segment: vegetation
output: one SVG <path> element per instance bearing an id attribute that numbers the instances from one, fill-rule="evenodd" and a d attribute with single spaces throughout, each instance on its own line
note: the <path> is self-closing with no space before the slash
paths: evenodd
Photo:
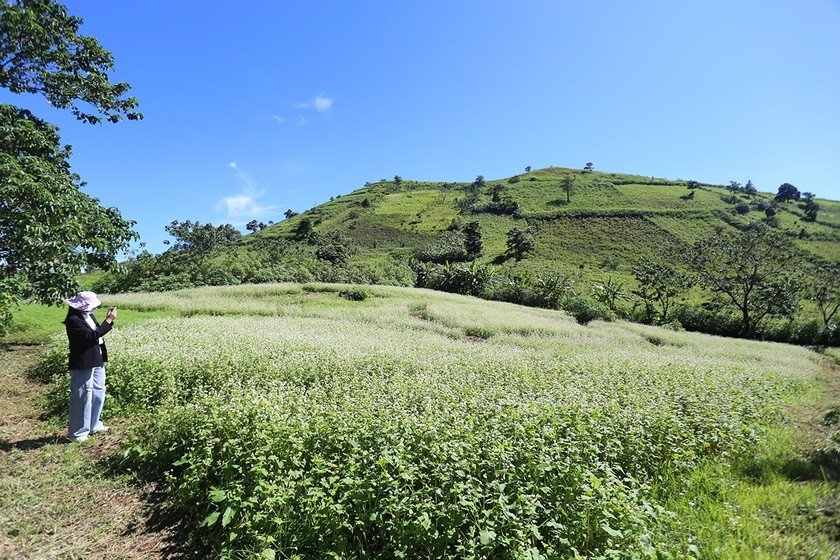
<path id="1" fill-rule="evenodd" d="M 488 181 L 481 175 L 468 184 L 380 181 L 245 236 L 235 235 L 213 246 L 200 266 L 189 261 L 187 252 L 172 246 L 160 256 L 141 254 L 128 262 L 125 275 L 105 274 L 94 288 L 106 292 L 170 289 L 211 285 L 289 281 L 301 282 L 320 281 L 419 286 L 540 307 L 553 300 L 553 308 L 587 310 L 583 317 L 603 305 L 609 310 L 598 317 L 619 317 L 652 324 L 666 324 L 709 333 L 825 346 L 840 343 L 837 314 L 826 320 L 813 293 L 818 276 L 807 272 L 814 267 L 840 262 L 840 202 L 820 200 L 819 217 L 811 221 L 808 212 L 809 192 L 799 204 L 777 202 L 774 195 L 760 192 L 751 181 L 720 186 L 611 173 L 553 168 L 530 171 L 516 181 Z M 746 251 L 757 231 L 763 233 L 763 287 L 753 286 L 749 294 L 735 295 L 739 303 L 711 283 L 710 269 L 700 264 L 705 250 L 723 243 Z M 589 301 L 570 301 L 568 291 L 560 297 L 543 298 L 543 286 L 559 277 L 570 280 L 575 296 Z M 716 275 L 736 273 L 734 261 L 726 273 L 716 261 Z M 784 286 L 784 297 L 761 298 Z M 517 211 L 509 213 L 492 209 L 510 206 Z M 573 183 L 576 196 L 566 196 Z M 643 271 L 655 262 L 660 269 Z M 620 285 L 621 295 L 609 292 Z"/>
<path id="2" fill-rule="evenodd" d="M 784 410 L 818 388 L 819 357 L 806 349 L 671 331 L 636 324 L 594 322 L 582 327 L 561 313 L 407 288 L 365 287 L 366 298 L 347 297 L 353 285 L 264 285 L 108 296 L 106 303 L 136 312 L 164 311 L 181 315 L 133 323 L 112 332 L 108 411 L 112 425 L 125 427 L 129 437 L 110 462 L 110 473 L 127 473 L 157 485 L 163 501 L 156 515 L 182 521 L 173 539 L 182 553 L 214 558 L 417 557 L 645 558 L 713 556 L 779 558 L 804 549 L 814 558 L 830 558 L 837 550 L 828 524 L 801 521 L 817 507 L 836 509 L 836 470 L 826 458 L 792 445 Z M 32 370 L 49 385 L 46 402 L 59 416 L 64 407 L 63 339 Z M 779 524 L 786 526 L 784 539 L 777 538 Z"/>
<path id="3" fill-rule="evenodd" d="M 98 201 L 81 192 L 83 181 L 69 169 L 70 146 L 61 146 L 58 128 L 38 118 L 26 109 L 7 104 L 0 104 L 0 282 L 0 335 L 7 330 L 13 307 L 23 298 L 55 303 L 78 289 L 76 278 L 84 269 L 109 267 L 136 236 L 132 221 L 124 219 L 117 208 L 103 208 Z M 68 15 L 63 5 L 51 0 L 25 1 L 0 1 L 0 87 L 14 94 L 40 94 L 54 107 L 68 109 L 83 123 L 141 118 L 134 97 L 127 97 L 128 84 L 108 81 L 113 67 L 113 58 L 94 38 L 78 35 L 81 19 Z"/>

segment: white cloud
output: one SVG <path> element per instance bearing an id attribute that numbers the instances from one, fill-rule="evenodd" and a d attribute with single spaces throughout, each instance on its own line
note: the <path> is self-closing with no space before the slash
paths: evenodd
<path id="1" fill-rule="evenodd" d="M 318 96 L 312 101 L 312 105 L 317 112 L 323 112 L 327 111 L 333 107 L 334 101 L 333 99 L 322 96 Z"/>
<path id="2" fill-rule="evenodd" d="M 284 118 L 280 116 L 274 115 L 273 114 L 272 119 L 279 123 L 283 123 L 284 122 Z"/>
<path id="3" fill-rule="evenodd" d="M 234 221 L 255 219 L 271 215 L 279 210 L 279 206 L 270 204 L 262 205 L 257 201 L 266 193 L 265 189 L 257 191 L 255 182 L 251 176 L 240 170 L 236 162 L 232 162 L 227 165 L 236 171 L 237 175 L 243 186 L 242 192 L 234 195 L 223 197 L 216 206 L 217 212 L 225 212 L 226 218 Z"/>
<path id="4" fill-rule="evenodd" d="M 300 117 L 297 124 L 300 126 L 302 126 L 306 125 L 309 121 L 310 120 L 304 117 Z"/>
<path id="5" fill-rule="evenodd" d="M 320 95 L 309 101 L 295 104 L 294 107 L 297 109 L 312 109 L 318 112 L 325 112 L 330 110 L 334 104 L 335 99 Z"/>

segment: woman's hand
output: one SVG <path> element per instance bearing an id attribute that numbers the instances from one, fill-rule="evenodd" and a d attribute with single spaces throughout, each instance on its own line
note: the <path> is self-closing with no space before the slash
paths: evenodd
<path id="1" fill-rule="evenodd" d="M 114 306 L 108 310 L 108 311 L 106 315 L 105 321 L 112 323 L 115 319 L 117 315 L 117 310 Z"/>

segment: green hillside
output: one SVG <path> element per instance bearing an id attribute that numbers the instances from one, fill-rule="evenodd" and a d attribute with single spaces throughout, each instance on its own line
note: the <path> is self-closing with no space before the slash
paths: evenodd
<path id="1" fill-rule="evenodd" d="M 610 273 L 629 275 L 630 268 L 641 256 L 653 256 L 666 243 L 688 244 L 715 232 L 716 227 L 733 228 L 767 218 L 764 212 L 755 208 L 772 202 L 773 194 L 763 192 L 751 198 L 741 193 L 734 204 L 725 186 L 700 185 L 691 199 L 685 182 L 606 172 L 583 173 L 566 168 L 548 168 L 513 177 L 486 181 L 487 186 L 480 194 L 478 205 L 491 203 L 491 188 L 501 186 L 503 199 L 514 201 L 521 209 L 521 217 L 460 210 L 457 202 L 465 198 L 468 184 L 394 181 L 375 182 L 244 238 L 243 247 L 252 247 L 256 240 L 281 238 L 290 240 L 302 220 L 309 219 L 318 233 L 343 235 L 354 249 L 350 262 L 371 263 L 397 258 L 405 261 L 440 237 L 455 222 L 479 221 L 485 250 L 479 261 L 540 273 L 552 271 L 571 272 L 581 270 L 589 277 Z M 779 204 L 774 222 L 789 233 L 802 250 L 829 260 L 840 260 L 840 202 L 821 200 L 817 221 L 803 222 L 804 210 L 795 202 Z M 536 244 L 534 254 L 519 262 L 504 261 L 505 235 L 512 227 L 533 228 Z M 562 182 L 568 177 L 575 179 L 569 203 Z M 753 206 L 749 212 L 738 214 L 737 202 Z"/>

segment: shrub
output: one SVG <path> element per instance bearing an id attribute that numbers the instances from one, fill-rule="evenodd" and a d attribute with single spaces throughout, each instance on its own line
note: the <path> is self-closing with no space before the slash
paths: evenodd
<path id="1" fill-rule="evenodd" d="M 615 320 L 616 316 L 605 304 L 580 296 L 572 296 L 562 304 L 562 309 L 573 316 L 579 324 L 584 325 L 594 320 L 611 321 Z"/>
<path id="2" fill-rule="evenodd" d="M 695 307 L 684 306 L 676 309 L 672 316 L 672 321 L 678 321 L 687 331 L 701 332 L 723 336 L 736 337 L 741 333 L 742 327 L 742 320 L 738 317 L 730 313 L 724 313 L 699 307 Z"/>
<path id="3" fill-rule="evenodd" d="M 417 256 L 418 260 L 425 262 L 429 262 L 441 264 L 449 262 L 462 262 L 468 260 L 469 256 L 465 244 L 464 235 L 459 231 L 447 231 L 431 246 L 419 252 Z"/>
<path id="4" fill-rule="evenodd" d="M 362 289 L 356 288 L 350 288 L 352 289 L 343 290 L 338 292 L 339 296 L 350 301 L 362 301 L 366 300 L 369 296 L 368 292 Z"/>

